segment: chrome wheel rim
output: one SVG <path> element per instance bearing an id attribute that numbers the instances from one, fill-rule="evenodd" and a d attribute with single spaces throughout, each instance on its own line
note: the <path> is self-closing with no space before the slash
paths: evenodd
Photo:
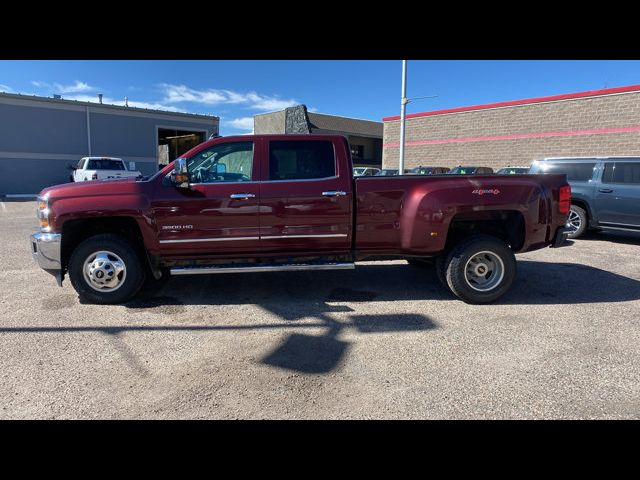
<path id="1" fill-rule="evenodd" d="M 572 229 L 574 232 L 579 230 L 581 226 L 581 219 L 577 212 L 572 209 L 571 208 L 567 222 L 566 227 Z"/>
<path id="2" fill-rule="evenodd" d="M 481 251 L 470 257 L 465 266 L 465 280 L 469 287 L 477 291 L 486 292 L 494 289 L 499 286 L 503 279 L 505 270 L 503 262 L 499 256 L 493 252 L 489 251 Z"/>
<path id="3" fill-rule="evenodd" d="M 86 258 L 83 267 L 83 275 L 86 282 L 92 289 L 101 292 L 112 292 L 120 288 L 126 279 L 126 266 L 123 260 L 117 255 L 109 251 L 99 251 L 93 253 Z"/>

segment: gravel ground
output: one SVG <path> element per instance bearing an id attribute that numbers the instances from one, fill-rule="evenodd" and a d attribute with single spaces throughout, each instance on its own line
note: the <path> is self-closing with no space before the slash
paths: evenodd
<path id="1" fill-rule="evenodd" d="M 218 275 L 171 278 L 156 291 L 148 291 L 130 305 L 110 307 L 80 304 L 67 278 L 63 288 L 34 264 L 29 252 L 28 235 L 37 229 L 34 202 L 2 202 L 0 212 L 3 247 L 0 262 L 0 418 L 148 418 L 285 419 L 602 418 L 640 418 L 640 235 L 594 233 L 566 248 L 547 249 L 518 256 L 519 274 L 513 289 L 495 305 L 471 306 L 457 300 L 437 283 L 434 271 L 410 266 L 403 261 L 361 264 L 353 271 Z"/>

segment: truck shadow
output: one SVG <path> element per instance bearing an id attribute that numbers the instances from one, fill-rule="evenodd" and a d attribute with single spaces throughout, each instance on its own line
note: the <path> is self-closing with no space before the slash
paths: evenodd
<path id="1" fill-rule="evenodd" d="M 576 241 L 604 241 L 613 243 L 635 245 L 640 245 L 640 233 L 632 232 L 608 230 L 601 231 L 588 231 Z"/>
<path id="2" fill-rule="evenodd" d="M 640 281 L 597 268 L 580 264 L 566 263 L 546 263 L 530 261 L 518 261 L 518 276 L 511 290 L 496 303 L 505 304 L 564 305 L 609 302 L 626 302 L 640 299 Z"/>
<path id="3" fill-rule="evenodd" d="M 135 300 L 125 305 L 132 309 L 174 305 L 228 305 L 257 304 L 273 310 L 283 319 L 294 320 L 299 317 L 301 311 L 315 305 L 338 309 L 345 307 L 326 303 L 342 302 L 351 303 L 377 301 L 458 300 L 438 282 L 433 268 L 421 268 L 402 263 L 390 264 L 361 264 L 353 271 L 285 272 L 193 276 L 169 278 L 160 290 L 148 288 Z M 564 305 L 580 303 L 620 302 L 640 299 L 640 281 L 593 267 L 574 263 L 552 263 L 518 260 L 518 277 L 511 290 L 495 303 L 500 304 Z"/>

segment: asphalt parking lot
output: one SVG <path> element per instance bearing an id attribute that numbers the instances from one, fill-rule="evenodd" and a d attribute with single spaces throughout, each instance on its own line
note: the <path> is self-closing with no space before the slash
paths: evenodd
<path id="1" fill-rule="evenodd" d="M 547 249 L 518 256 L 519 275 L 512 290 L 494 305 L 470 306 L 456 299 L 439 285 L 432 269 L 415 268 L 402 261 L 361 264 L 353 271 L 217 275 L 172 278 L 157 291 L 146 291 L 141 298 L 123 306 L 81 305 L 67 278 L 63 288 L 34 264 L 29 251 L 28 235 L 37 229 L 34 202 L 1 202 L 0 221 L 3 243 L 0 264 L 0 419 L 63 418 L 357 419 L 532 418 L 640 418 L 640 235 L 597 233 L 562 249 Z"/>

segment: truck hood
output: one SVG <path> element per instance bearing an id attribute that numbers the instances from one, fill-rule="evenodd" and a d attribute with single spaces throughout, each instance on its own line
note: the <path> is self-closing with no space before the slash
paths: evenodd
<path id="1" fill-rule="evenodd" d="M 149 183 L 144 181 L 138 181 L 133 177 L 127 177 L 125 178 L 117 179 L 99 180 L 62 184 L 51 186 L 44 189 L 40 192 L 40 196 L 47 195 L 50 199 L 91 196 L 124 194 L 138 192 L 142 189 L 142 185 Z"/>

